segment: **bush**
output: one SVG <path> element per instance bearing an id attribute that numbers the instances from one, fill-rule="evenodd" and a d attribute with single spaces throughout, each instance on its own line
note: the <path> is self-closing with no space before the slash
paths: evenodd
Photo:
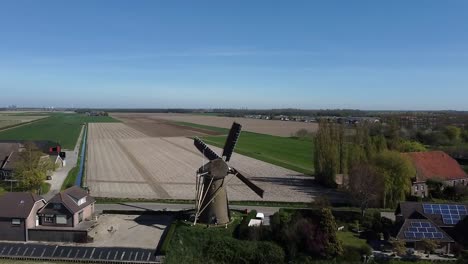
<path id="1" fill-rule="evenodd" d="M 248 240 L 249 233 L 250 233 L 248 225 L 251 219 L 255 218 L 257 213 L 257 211 L 256 210 L 252 210 L 245 216 L 243 218 L 241 222 L 237 228 L 236 233 L 236 237 L 240 239 L 247 240 Z"/>
<path id="2" fill-rule="evenodd" d="M 285 257 L 283 249 L 273 243 L 267 242 L 251 242 L 241 241 L 231 238 L 224 238 L 220 239 L 212 239 L 206 243 L 203 249 L 203 257 L 207 263 L 230 263 L 234 264 L 239 263 L 284 263 L 284 257 Z"/>
<path id="3" fill-rule="evenodd" d="M 372 251 L 369 245 L 361 246 L 357 247 L 348 245 L 343 247 L 344 251 L 343 256 L 339 258 L 339 259 L 347 261 L 359 261 L 361 260 L 363 255 L 364 255 L 368 256 L 372 254 Z"/>

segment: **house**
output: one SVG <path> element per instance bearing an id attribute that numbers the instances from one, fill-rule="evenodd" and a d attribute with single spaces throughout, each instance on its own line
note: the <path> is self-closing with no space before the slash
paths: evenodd
<path id="1" fill-rule="evenodd" d="M 39 225 L 46 227 L 76 227 L 84 221 L 92 218 L 94 214 L 94 209 L 95 199 L 88 194 L 88 192 L 77 186 L 73 186 L 57 194 L 49 200 L 45 206 L 38 212 L 39 220 Z"/>
<path id="2" fill-rule="evenodd" d="M 35 194 L 24 192 L 9 192 L 0 197 L 0 240 L 19 241 L 29 241 L 28 229 L 33 228 L 38 225 L 37 211 L 47 204 L 42 197 Z"/>
<path id="3" fill-rule="evenodd" d="M 0 142 L 0 179 L 4 179 L 11 178 L 12 170 L 8 167 L 11 166 L 12 161 L 11 158 L 12 154 L 19 151 L 22 147 L 23 146 L 19 143 L 7 142 Z"/>
<path id="4" fill-rule="evenodd" d="M 0 142 L 0 180 L 9 181 L 15 181 L 13 178 L 14 168 L 15 170 L 16 163 L 20 158 L 20 153 L 25 150 L 26 141 L 11 141 L 5 140 Z M 35 141 L 31 143 L 33 143 L 38 150 L 44 153 L 42 159 L 49 158 L 54 165 L 58 168 L 65 166 L 65 161 L 60 152 L 61 149 L 59 145 L 53 142 L 47 141 Z"/>
<path id="5" fill-rule="evenodd" d="M 458 184 L 468 185 L 468 176 L 460 166 L 457 161 L 444 152 L 442 151 L 432 151 L 428 152 L 412 152 L 403 154 L 409 157 L 416 169 L 416 173 L 412 183 L 411 194 L 414 196 L 424 197 L 428 196 L 428 189 L 426 183 L 427 180 L 438 180 L 448 186 L 454 186 Z"/>
<path id="6" fill-rule="evenodd" d="M 78 242 L 83 243 L 88 242 L 88 232 L 97 223 L 93 220 L 94 212 L 94 205 L 95 201 L 93 197 L 89 196 L 88 192 L 76 186 L 74 186 L 59 193 L 47 202 L 41 197 L 35 194 L 23 192 L 13 192 L 7 193 L 0 198 L 0 240 L 21 241 L 45 241 L 68 242 Z"/>
<path id="7" fill-rule="evenodd" d="M 454 227 L 457 223 L 465 218 L 468 214 L 468 204 L 442 204 L 413 202 L 401 202 L 395 211 L 396 221 L 399 227 L 398 231 L 395 235 L 396 239 L 405 241 L 407 247 L 417 250 L 424 250 L 421 243 L 422 239 L 436 240 L 438 244 L 440 252 L 449 253 L 455 241 L 450 234 L 453 234 Z"/>

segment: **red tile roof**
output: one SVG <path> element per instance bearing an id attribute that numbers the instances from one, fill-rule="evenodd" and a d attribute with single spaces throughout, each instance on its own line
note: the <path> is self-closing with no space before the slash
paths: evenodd
<path id="1" fill-rule="evenodd" d="M 451 158 L 449 155 L 442 151 L 432 151 L 430 152 L 415 152 L 405 153 L 412 161 L 416 169 L 417 173 L 416 179 L 418 182 L 425 181 L 429 179 L 452 180 L 464 178 L 468 178 L 467 174 L 463 170 L 455 159 Z"/>

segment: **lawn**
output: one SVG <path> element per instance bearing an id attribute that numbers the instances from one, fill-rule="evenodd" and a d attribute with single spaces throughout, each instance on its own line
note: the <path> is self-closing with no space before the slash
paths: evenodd
<path id="1" fill-rule="evenodd" d="M 299 172 L 311 175 L 314 173 L 313 164 L 313 140 L 309 139 L 303 139 L 283 137 L 269 135 L 243 131 L 240 136 L 235 152 L 247 156 L 273 164 Z M 208 136 L 201 138 L 208 144 L 223 148 L 227 135 L 220 136 Z M 227 134 L 229 129 L 208 126 L 182 122 L 178 122 L 178 124 L 188 126 L 205 129 Z"/>
<path id="2" fill-rule="evenodd" d="M 367 245 L 366 240 L 358 238 L 354 233 L 347 231 L 340 231 L 336 233 L 338 237 L 343 243 L 343 246 L 349 246 L 358 248 L 360 247 L 364 247 Z"/>
<path id="3" fill-rule="evenodd" d="M 108 116 L 96 116 L 96 117 L 77 114 L 54 113 L 49 117 L 43 119 L 29 124 L 0 132 L 0 140 L 50 140 L 58 143 L 65 149 L 72 149 L 74 148 L 80 133 L 83 123 L 110 122 L 120 122 Z"/>

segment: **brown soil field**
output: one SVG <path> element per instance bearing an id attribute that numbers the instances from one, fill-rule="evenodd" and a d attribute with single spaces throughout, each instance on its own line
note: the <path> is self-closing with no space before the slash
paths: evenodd
<path id="1" fill-rule="evenodd" d="M 206 130 L 197 128 L 192 128 L 185 126 L 178 125 L 173 122 L 169 120 L 163 119 L 157 119 L 144 116 L 146 115 L 136 114 L 116 114 L 111 116 L 120 120 L 129 126 L 151 137 L 175 137 L 196 136 L 219 135 L 219 133 L 214 132 L 210 130 Z"/>
<path id="2" fill-rule="evenodd" d="M 294 135 L 299 129 L 305 129 L 311 132 L 317 131 L 318 127 L 318 123 L 311 123 L 287 121 L 269 120 L 264 120 L 245 118 L 239 118 L 198 115 L 190 114 L 142 113 L 115 113 L 111 116 L 122 120 L 125 122 L 129 122 L 129 120 L 141 118 L 146 120 L 145 123 L 152 123 L 148 120 L 155 120 L 152 122 L 160 122 L 163 120 L 186 122 L 210 126 L 225 128 L 230 128 L 233 122 L 237 122 L 243 125 L 243 131 L 247 131 L 264 134 L 287 137 Z M 183 137 L 188 135 L 179 135 Z"/>
<path id="3" fill-rule="evenodd" d="M 191 139 L 183 137 L 149 137 L 131 127 L 121 123 L 98 123 L 89 125 L 89 131 L 86 173 L 86 182 L 93 196 L 100 197 L 161 199 L 194 199 L 195 191 L 195 171 L 206 161 L 196 149 Z M 325 190 L 314 184 L 311 178 L 290 170 L 234 153 L 229 164 L 247 175 L 259 186 L 265 190 L 264 201 L 309 202 L 318 195 L 324 194 Z M 250 200 L 263 200 L 235 177 L 228 176 L 228 191 L 229 199 L 235 201 Z M 221 149 L 211 146 L 214 151 L 221 153 Z"/>

